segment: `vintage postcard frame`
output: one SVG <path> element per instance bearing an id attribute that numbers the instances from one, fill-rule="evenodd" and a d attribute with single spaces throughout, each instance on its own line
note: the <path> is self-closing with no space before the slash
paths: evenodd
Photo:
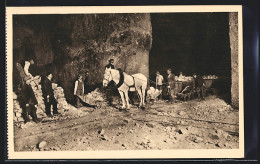
<path id="1" fill-rule="evenodd" d="M 8 121 L 7 125 L 8 129 L 8 159 L 143 159 L 177 158 L 244 158 L 244 119 L 243 74 L 243 49 L 242 26 L 242 5 L 233 5 L 226 6 L 217 5 L 205 6 L 201 5 L 202 6 L 129 6 L 102 6 L 80 7 L 6 7 L 6 20 L 7 42 L 6 58 L 7 68 L 7 109 Z M 12 75 L 13 55 L 12 47 L 13 41 L 13 35 L 12 24 L 13 26 L 12 16 L 16 14 L 57 14 L 96 13 L 156 13 L 159 12 L 212 12 L 238 12 L 238 24 L 239 46 L 239 149 L 198 149 L 164 150 L 141 150 L 109 151 L 88 151 L 80 152 L 68 151 L 46 152 L 14 152 L 13 113 L 12 83 L 13 79 Z"/>

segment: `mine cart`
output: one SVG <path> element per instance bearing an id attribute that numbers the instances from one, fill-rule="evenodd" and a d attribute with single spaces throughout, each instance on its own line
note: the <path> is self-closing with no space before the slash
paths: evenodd
<path id="1" fill-rule="evenodd" d="M 194 88 L 194 80 L 192 79 L 184 81 L 176 81 L 176 97 L 179 99 L 186 101 L 191 99 L 194 98 L 194 91 L 195 93 Z"/>

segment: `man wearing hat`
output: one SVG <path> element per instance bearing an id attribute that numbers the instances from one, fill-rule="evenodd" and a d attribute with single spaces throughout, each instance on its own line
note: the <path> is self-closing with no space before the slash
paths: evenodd
<path id="1" fill-rule="evenodd" d="M 169 68 L 168 70 L 167 68 L 167 75 L 168 73 L 167 79 L 167 83 L 168 93 L 170 97 L 170 103 L 173 103 L 174 102 L 175 94 L 176 94 L 175 91 L 175 82 L 176 84 L 175 75 L 171 72 L 173 71 Z"/>
<path id="2" fill-rule="evenodd" d="M 193 76 L 195 83 L 195 90 L 199 99 L 202 100 L 204 100 L 204 87 L 205 83 L 204 80 L 200 74 L 196 75 L 198 74 L 194 73 Z"/>
<path id="3" fill-rule="evenodd" d="M 44 76 L 42 76 L 42 91 L 45 104 L 46 110 L 46 115 L 49 117 L 53 116 L 51 114 L 51 105 L 53 105 L 53 114 L 55 115 L 60 114 L 57 110 L 57 102 L 54 96 L 52 85 L 52 78 L 53 76 L 51 72 L 48 72 L 46 77 Z"/>
<path id="4" fill-rule="evenodd" d="M 109 61 L 109 65 L 108 63 L 105 68 L 108 68 L 115 69 L 114 64 L 114 59 L 110 59 Z"/>

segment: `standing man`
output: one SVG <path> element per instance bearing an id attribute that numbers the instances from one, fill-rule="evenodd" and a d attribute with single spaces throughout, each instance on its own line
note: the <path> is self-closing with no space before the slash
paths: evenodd
<path id="1" fill-rule="evenodd" d="M 204 100 L 205 99 L 204 96 L 204 88 L 205 84 L 203 79 L 199 73 L 198 76 L 195 74 L 194 73 L 193 77 L 195 81 L 195 90 L 200 100 Z"/>
<path id="2" fill-rule="evenodd" d="M 161 93 L 160 94 L 160 98 L 158 99 L 162 100 L 162 86 L 164 79 L 162 75 L 161 75 L 159 71 L 157 71 L 156 74 L 156 89 L 158 89 Z"/>
<path id="3" fill-rule="evenodd" d="M 167 69 L 167 74 L 168 74 L 167 78 L 167 82 L 168 86 L 167 85 L 168 89 L 168 93 L 170 96 L 170 102 L 172 103 L 174 102 L 175 92 L 175 83 L 176 83 L 175 79 L 175 75 L 171 73 L 173 72 L 172 71 L 171 69 Z"/>
<path id="4" fill-rule="evenodd" d="M 22 60 L 20 63 L 16 63 L 16 67 L 18 71 L 21 78 L 21 104 L 23 111 L 23 116 L 25 123 L 30 121 L 29 116 L 30 114 L 33 119 L 33 121 L 37 123 L 38 121 L 36 113 L 37 108 L 36 107 L 36 106 L 38 103 L 36 99 L 33 91 L 30 85 L 30 81 L 29 80 L 34 77 L 29 72 L 29 68 L 31 64 L 34 64 L 34 60 L 32 59 L 24 59 L 26 60 Z"/>
<path id="5" fill-rule="evenodd" d="M 116 88 L 114 84 L 114 83 L 111 82 L 106 88 L 106 95 L 108 102 L 109 105 L 112 106 L 113 106 L 113 98 L 112 94 L 113 96 L 115 91 L 116 91 Z M 114 59 L 110 59 L 109 62 L 110 63 L 106 65 L 105 68 L 106 69 L 108 68 L 115 69 L 114 64 Z"/>
<path id="6" fill-rule="evenodd" d="M 29 114 L 32 117 L 33 121 L 37 123 L 39 120 L 37 118 L 36 110 L 37 110 L 36 106 L 38 103 L 36 99 L 33 91 L 31 87 L 29 85 L 27 80 L 26 84 L 23 84 L 23 86 L 21 92 L 21 101 L 22 99 L 21 105 L 23 110 L 22 115 L 26 124 L 28 122 L 30 121 Z"/>
<path id="7" fill-rule="evenodd" d="M 46 115 L 49 117 L 53 116 L 51 114 L 51 105 L 53 105 L 53 114 L 55 115 L 60 114 L 57 110 L 57 102 L 54 96 L 53 90 L 52 87 L 52 83 L 51 81 L 53 76 L 52 73 L 47 73 L 47 76 L 45 77 L 43 77 L 42 82 L 42 88 L 43 96 L 45 104 L 46 110 Z"/>
<path id="8" fill-rule="evenodd" d="M 115 69 L 114 64 L 114 59 L 110 59 L 109 62 L 110 63 L 106 65 L 105 68 L 108 68 Z"/>
<path id="9" fill-rule="evenodd" d="M 78 108 L 82 106 L 81 102 L 80 104 L 80 98 L 78 97 L 82 97 L 84 93 L 84 87 L 83 78 L 80 74 L 78 77 L 78 80 L 76 80 L 74 89 L 74 93 L 76 100 L 76 107 L 78 107 Z"/>

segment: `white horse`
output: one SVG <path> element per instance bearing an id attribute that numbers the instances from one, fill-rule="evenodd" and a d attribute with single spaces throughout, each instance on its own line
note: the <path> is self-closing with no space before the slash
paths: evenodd
<path id="1" fill-rule="evenodd" d="M 125 109 L 125 108 L 129 109 L 129 101 L 128 92 L 131 87 L 134 87 L 136 91 L 138 91 L 140 102 L 139 107 L 144 107 L 145 105 L 145 93 L 147 86 L 147 79 L 143 74 L 139 73 L 133 75 L 129 75 L 116 69 L 106 68 L 104 76 L 103 85 L 104 86 L 106 87 L 110 81 L 114 81 L 119 92 L 122 100 L 122 108 Z"/>

